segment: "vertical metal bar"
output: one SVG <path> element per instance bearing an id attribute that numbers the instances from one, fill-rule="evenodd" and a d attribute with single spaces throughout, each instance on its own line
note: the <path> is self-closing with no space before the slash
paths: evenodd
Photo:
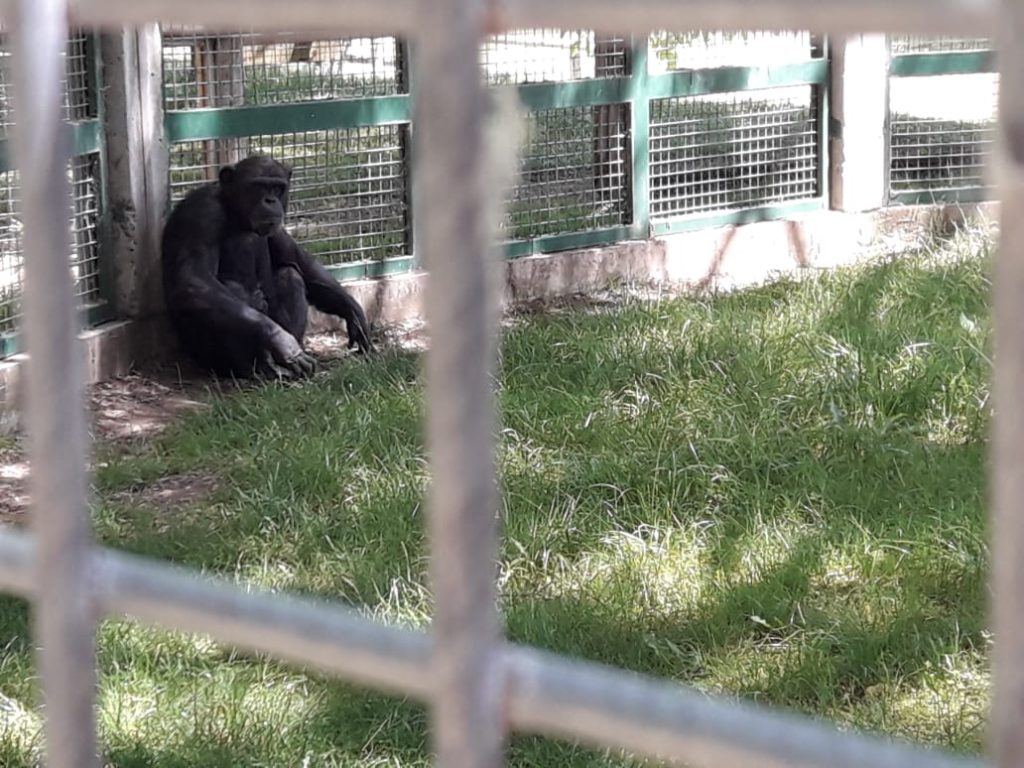
<path id="1" fill-rule="evenodd" d="M 98 766 L 94 720 L 95 664 L 93 645 L 94 611 L 88 568 L 91 547 L 86 499 L 86 432 L 83 395 L 83 351 L 77 338 L 78 318 L 68 260 L 70 246 L 66 212 L 70 198 L 66 167 L 70 153 L 70 132 L 62 120 L 61 57 L 67 40 L 65 0 L 17 0 L 13 6 L 13 79 L 16 115 L 13 139 L 21 180 L 25 252 L 25 332 L 28 352 L 27 387 L 32 490 L 32 523 L 38 535 L 33 622 L 39 650 L 39 667 L 45 704 L 48 764 L 54 768 Z"/>
<path id="2" fill-rule="evenodd" d="M 497 495 L 493 443 L 495 425 L 492 383 L 497 296 L 492 280 L 496 257 L 491 248 L 486 214 L 492 193 L 486 186 L 482 124 L 487 107 L 476 54 L 482 37 L 484 4 L 478 0 L 439 0 L 421 6 L 416 55 L 414 155 L 421 192 L 418 230 L 425 264 L 429 272 L 426 307 L 430 341 L 426 367 L 427 435 L 432 481 L 429 497 L 429 532 L 435 613 L 432 626 L 433 744 L 438 763 L 445 768 L 494 768 L 502 763 L 504 733 L 500 705 L 503 677 L 497 644 L 500 632 L 495 597 Z"/>
<path id="3" fill-rule="evenodd" d="M 413 127 L 411 123 L 399 126 L 399 142 L 402 166 L 406 176 L 403 197 L 403 215 L 406 243 L 405 254 L 414 257 L 413 264 L 415 269 L 418 259 L 417 217 L 419 196 L 417 189 L 417 180 L 413 168 Z M 407 38 L 396 38 L 398 93 L 408 93 L 412 111 L 414 108 L 414 96 L 415 92 L 412 42 Z"/>
<path id="4" fill-rule="evenodd" d="M 635 35 L 631 38 L 630 57 L 630 85 L 632 125 L 631 137 L 632 179 L 633 237 L 646 240 L 650 235 L 650 213 L 649 196 L 650 170 L 649 166 L 650 102 L 648 87 L 648 51 L 649 37 L 645 35 Z"/>
<path id="5" fill-rule="evenodd" d="M 1024 35 L 1024 5 L 1017 0 L 1003 0 L 999 44 L 1000 79 L 998 137 L 1000 151 L 1001 211 L 1000 241 L 994 267 L 994 327 L 995 345 L 993 381 L 992 476 L 993 623 L 995 638 L 993 661 L 994 692 L 990 734 L 996 765 L 1007 768 L 1024 764 L 1024 624 L 1024 471 L 1024 398 L 1020 397 L 1024 380 L 1024 190 L 1024 47 L 1019 43 Z"/>
<path id="6" fill-rule="evenodd" d="M 812 87 L 812 97 L 817 103 L 818 124 L 817 129 L 818 155 L 818 196 L 822 199 L 825 209 L 830 207 L 830 190 L 831 172 L 830 168 L 831 146 L 831 76 L 826 76 L 824 83 Z M 812 55 L 819 55 L 827 62 L 831 62 L 831 48 L 830 39 L 824 35 L 814 35 L 812 39 Z"/>
<path id="7" fill-rule="evenodd" d="M 882 198 L 882 205 L 888 206 L 893 204 L 892 174 L 892 151 L 893 141 L 892 108 L 891 90 L 892 80 L 890 72 L 892 63 L 892 34 L 885 34 L 886 75 L 885 80 L 885 108 L 883 118 L 883 133 L 884 137 L 883 148 L 884 188 Z"/>
<path id="8" fill-rule="evenodd" d="M 107 134 L 105 128 L 107 121 L 107 113 L 104 83 L 104 38 L 100 32 L 94 31 L 89 35 L 91 54 L 90 61 L 91 71 L 92 97 L 95 101 L 96 116 L 100 124 L 100 134 L 99 159 L 97 173 L 99 215 L 97 225 L 98 279 L 100 300 L 116 310 L 116 286 L 114 270 L 115 266 L 112 256 L 110 198 L 109 192 L 110 178 Z"/>

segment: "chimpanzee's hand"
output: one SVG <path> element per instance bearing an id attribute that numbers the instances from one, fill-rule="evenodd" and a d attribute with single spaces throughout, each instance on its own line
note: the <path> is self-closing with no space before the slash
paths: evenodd
<path id="1" fill-rule="evenodd" d="M 273 359 L 273 363 L 283 368 L 293 376 L 304 377 L 312 375 L 316 369 L 316 361 L 304 351 L 296 339 L 286 331 L 279 329 L 272 338 L 269 351 Z"/>
<path id="2" fill-rule="evenodd" d="M 359 352 L 365 354 L 371 352 L 373 348 L 371 343 L 368 324 L 364 317 L 357 316 L 346 319 L 346 325 L 348 336 L 348 348 L 358 348 Z"/>

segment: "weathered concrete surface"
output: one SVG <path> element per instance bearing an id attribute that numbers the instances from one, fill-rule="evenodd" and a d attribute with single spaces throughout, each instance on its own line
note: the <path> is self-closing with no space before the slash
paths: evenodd
<path id="1" fill-rule="evenodd" d="M 676 292 L 711 289 L 720 290 L 757 284 L 783 274 L 850 264 L 884 250 L 893 251 L 927 241 L 932 232 L 949 230 L 970 217 L 996 221 L 998 206 L 995 202 L 966 206 L 910 206 L 859 213 L 821 211 L 790 221 L 764 222 L 692 232 L 598 248 L 526 257 L 502 263 L 502 298 L 504 305 L 599 290 L 621 282 L 667 286 Z M 82 334 L 90 383 L 120 376 L 147 362 L 174 359 L 178 349 L 164 318 L 160 317 L 110 323 Z M 426 275 L 422 272 L 345 283 L 364 306 L 370 321 L 386 325 L 422 318 Z M 15 424 L 24 355 L 0 361 L 0 434 Z M 310 331 L 344 329 L 341 321 L 311 310 Z"/>

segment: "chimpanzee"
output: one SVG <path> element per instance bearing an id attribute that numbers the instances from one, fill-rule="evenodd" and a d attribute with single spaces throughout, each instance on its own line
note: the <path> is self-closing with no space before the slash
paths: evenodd
<path id="1" fill-rule="evenodd" d="M 162 258 L 164 291 L 169 317 L 183 347 L 199 364 L 222 376 L 307 376 L 315 370 L 315 361 L 302 349 L 309 303 L 326 313 L 337 315 L 346 321 L 350 347 L 358 347 L 360 352 L 370 352 L 369 327 L 362 307 L 315 258 L 298 245 L 283 228 L 292 169 L 268 156 L 253 156 L 220 170 L 218 180 L 190 192 L 173 210 L 163 231 Z"/>

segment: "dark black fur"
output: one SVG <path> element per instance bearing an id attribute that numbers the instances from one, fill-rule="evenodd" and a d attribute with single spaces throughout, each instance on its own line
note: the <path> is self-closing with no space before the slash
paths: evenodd
<path id="1" fill-rule="evenodd" d="M 218 181 L 192 191 L 174 208 L 164 228 L 162 244 L 163 284 L 168 313 L 182 346 L 201 365 L 220 375 L 243 377 L 255 375 L 309 375 L 316 363 L 302 349 L 309 305 L 345 320 L 350 344 L 365 352 L 371 349 L 368 323 L 359 304 L 314 257 L 299 246 L 283 229 L 291 170 L 270 157 L 251 157 L 221 170 Z"/>

